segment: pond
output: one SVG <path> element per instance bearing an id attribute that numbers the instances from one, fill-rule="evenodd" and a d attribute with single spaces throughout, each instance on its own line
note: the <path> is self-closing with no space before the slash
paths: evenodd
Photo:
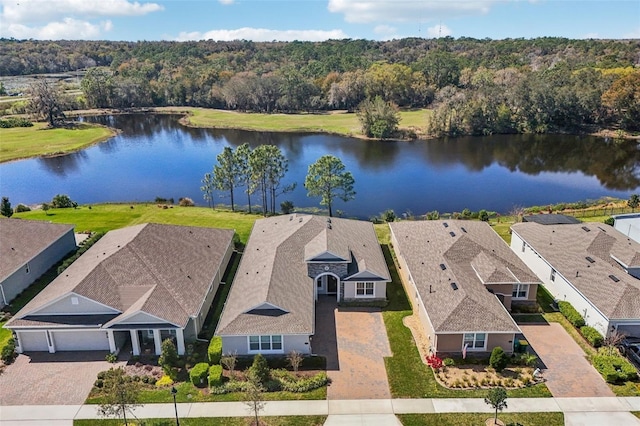
<path id="1" fill-rule="evenodd" d="M 34 204 L 49 200 L 57 193 L 67 194 L 80 203 L 152 201 L 157 197 L 171 198 L 190 197 L 199 205 L 205 205 L 200 188 L 203 175 L 211 171 L 217 155 L 226 146 L 236 147 L 246 142 L 253 147 L 263 144 L 276 144 L 288 159 L 290 168 L 282 184 L 297 183 L 295 191 L 280 196 L 278 203 L 289 199 L 297 207 L 317 207 L 319 199 L 307 197 L 303 184 L 309 166 L 323 155 L 330 154 L 340 157 L 355 179 L 356 199 L 347 203 L 337 202 L 333 210 L 342 210 L 346 216 L 368 218 L 390 208 L 399 213 L 423 214 L 429 211 L 449 212 L 484 209 L 506 213 L 514 206 L 543 205 L 592 199 L 608 196 L 626 198 L 640 187 L 640 150 L 637 142 L 567 135 L 506 135 L 406 142 L 368 141 L 332 135 L 250 132 L 244 131 L 189 128 L 181 125 L 176 115 L 134 115 L 86 117 L 86 121 L 101 123 L 120 129 L 121 133 L 108 141 L 69 155 L 21 160 L 0 165 L 1 196 L 9 196 L 12 204 Z M 246 195 L 240 191 L 235 199 L 246 205 Z M 219 194 L 214 201 L 228 204 L 230 199 Z M 259 198 L 254 195 L 253 205 Z"/>

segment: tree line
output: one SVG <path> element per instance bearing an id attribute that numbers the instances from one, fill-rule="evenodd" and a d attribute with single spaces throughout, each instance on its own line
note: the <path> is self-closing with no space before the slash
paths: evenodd
<path id="1" fill-rule="evenodd" d="M 210 173 L 204 175 L 201 188 L 203 197 L 210 207 L 214 208 L 214 189 L 228 193 L 232 211 L 236 210 L 236 193 L 241 187 L 247 198 L 248 213 L 252 213 L 252 194 L 257 193 L 260 201 L 261 211 L 265 216 L 276 214 L 276 201 L 278 196 L 294 190 L 297 183 L 284 184 L 283 180 L 288 170 L 288 161 L 276 145 L 260 145 L 253 149 L 246 143 L 235 148 L 225 147 L 217 157 L 217 162 Z M 329 216 L 333 216 L 333 201 L 338 198 L 346 202 L 355 197 L 353 176 L 348 172 L 340 159 L 330 155 L 324 155 L 310 166 L 304 184 L 309 197 L 321 197 L 320 204 L 328 207 Z M 287 200 L 280 204 L 283 213 L 288 214 L 293 210 L 293 204 Z"/>

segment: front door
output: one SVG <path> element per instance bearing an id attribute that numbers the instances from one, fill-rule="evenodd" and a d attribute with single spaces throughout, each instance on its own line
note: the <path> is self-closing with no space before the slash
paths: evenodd
<path id="1" fill-rule="evenodd" d="M 337 292 L 337 287 L 338 281 L 336 277 L 332 275 L 326 275 L 325 277 L 327 285 L 327 293 L 330 294 L 336 294 Z"/>

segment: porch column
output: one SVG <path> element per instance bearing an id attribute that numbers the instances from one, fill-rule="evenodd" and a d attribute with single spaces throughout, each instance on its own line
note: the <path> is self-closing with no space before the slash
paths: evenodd
<path id="1" fill-rule="evenodd" d="M 176 333 L 177 349 L 177 351 L 179 355 L 184 355 L 185 353 L 185 348 L 183 331 L 181 328 L 177 328 L 178 329 L 175 329 Z"/>
<path id="2" fill-rule="evenodd" d="M 154 329 L 153 332 L 154 339 L 155 353 L 157 355 L 161 355 L 162 351 L 161 346 L 161 334 L 159 329 Z"/>
<path id="3" fill-rule="evenodd" d="M 14 333 L 17 345 L 16 344 L 16 349 L 17 353 L 23 353 L 21 338 L 21 333 L 17 332 Z"/>
<path id="4" fill-rule="evenodd" d="M 114 337 L 114 331 L 112 330 L 107 330 L 107 335 L 109 343 L 109 349 L 111 353 L 116 353 L 117 350 Z"/>
<path id="5" fill-rule="evenodd" d="M 132 345 L 133 355 L 135 356 L 139 356 L 140 354 L 140 345 L 139 341 L 138 332 L 137 330 L 130 330 L 131 341 Z"/>

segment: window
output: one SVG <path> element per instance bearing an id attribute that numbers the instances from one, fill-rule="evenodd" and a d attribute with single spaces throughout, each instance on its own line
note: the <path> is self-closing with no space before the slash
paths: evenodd
<path id="1" fill-rule="evenodd" d="M 372 282 L 357 282 L 356 285 L 356 297 L 373 297 L 374 295 L 374 283 Z"/>
<path id="2" fill-rule="evenodd" d="M 513 285 L 512 295 L 512 299 L 527 299 L 528 297 L 529 288 L 529 284 L 525 284 L 519 283 Z"/>
<path id="3" fill-rule="evenodd" d="M 463 346 L 467 344 L 467 350 L 473 350 L 480 351 L 485 350 L 486 346 L 486 333 L 465 333 L 464 335 Z"/>
<path id="4" fill-rule="evenodd" d="M 556 275 L 556 270 L 552 268 L 551 270 L 550 279 L 551 281 L 555 281 Z"/>
<path id="5" fill-rule="evenodd" d="M 282 335 L 263 335 L 261 336 L 249 336 L 249 352 L 282 352 L 283 350 Z"/>
<path id="6" fill-rule="evenodd" d="M 77 305 L 79 304 L 79 300 L 78 297 L 71 297 L 71 304 L 73 305 Z"/>

